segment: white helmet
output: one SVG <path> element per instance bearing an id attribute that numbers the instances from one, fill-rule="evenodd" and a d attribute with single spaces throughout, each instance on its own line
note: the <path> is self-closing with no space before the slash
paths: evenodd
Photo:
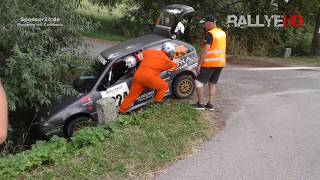
<path id="1" fill-rule="evenodd" d="M 131 55 L 127 56 L 124 58 L 125 64 L 126 62 L 126 67 L 130 69 L 134 68 L 137 64 L 137 61 L 135 57 Z"/>
<path id="2" fill-rule="evenodd" d="M 170 59 L 173 59 L 173 57 L 176 51 L 175 47 L 172 43 L 168 42 L 167 42 L 163 44 L 161 50 L 165 52 L 166 52 L 166 53 Z"/>

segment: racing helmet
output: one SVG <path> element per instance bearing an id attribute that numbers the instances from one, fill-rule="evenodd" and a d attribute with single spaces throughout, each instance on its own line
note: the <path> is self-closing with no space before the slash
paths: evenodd
<path id="1" fill-rule="evenodd" d="M 171 43 L 170 42 L 166 42 L 162 45 L 161 50 L 165 52 L 170 59 L 173 59 L 174 53 L 175 55 L 176 50 L 175 46 Z"/>
<path id="2" fill-rule="evenodd" d="M 125 63 L 126 63 L 126 67 L 130 69 L 132 69 L 137 65 L 137 61 L 135 57 L 132 55 L 128 55 L 130 56 L 126 56 L 124 59 Z"/>

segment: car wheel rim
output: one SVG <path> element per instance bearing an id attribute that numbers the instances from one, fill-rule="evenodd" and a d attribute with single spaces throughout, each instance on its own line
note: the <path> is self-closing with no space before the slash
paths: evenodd
<path id="1" fill-rule="evenodd" d="M 88 118 L 88 120 L 81 121 L 76 124 L 73 129 L 73 132 L 77 131 L 84 128 L 91 126 L 92 120 L 91 118 Z"/>
<path id="2" fill-rule="evenodd" d="M 181 81 L 178 86 L 178 90 L 179 94 L 183 96 L 187 96 L 190 95 L 193 89 L 193 85 L 192 81 L 188 79 L 185 79 Z"/>

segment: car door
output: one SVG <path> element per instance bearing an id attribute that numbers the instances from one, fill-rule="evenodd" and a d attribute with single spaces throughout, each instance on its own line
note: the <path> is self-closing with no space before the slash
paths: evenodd
<path id="1" fill-rule="evenodd" d="M 124 70 L 120 68 L 121 62 L 122 61 L 118 62 L 115 62 L 107 72 L 103 78 L 102 79 L 97 89 L 97 90 L 101 95 L 102 99 L 103 98 L 109 97 L 114 99 L 115 101 L 115 106 L 120 106 L 126 96 L 128 95 L 132 77 L 130 77 L 127 79 L 122 79 L 122 77 L 118 77 L 116 76 L 121 76 L 122 73 L 120 71 Z"/>
<path id="2" fill-rule="evenodd" d="M 128 73 L 121 73 L 122 70 L 123 72 L 123 63 L 120 61 L 115 63 L 111 67 L 107 72 L 105 76 L 102 80 L 100 85 L 98 86 L 98 90 L 101 95 L 102 98 L 110 97 L 114 99 L 115 101 L 115 106 L 118 107 L 122 104 L 124 100 L 129 93 L 132 82 L 133 76 L 136 69 L 131 69 L 133 70 L 126 72 Z M 142 103 L 144 103 L 148 100 L 150 100 L 153 96 L 153 91 L 146 89 L 137 99 L 133 106 L 133 107 L 138 106 Z M 135 109 L 136 108 L 131 108 L 131 110 Z"/>

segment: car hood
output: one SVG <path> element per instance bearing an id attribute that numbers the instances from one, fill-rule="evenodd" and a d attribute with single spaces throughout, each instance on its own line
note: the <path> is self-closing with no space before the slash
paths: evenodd
<path id="1" fill-rule="evenodd" d="M 43 107 L 41 110 L 41 117 L 46 118 L 50 117 L 61 111 L 71 105 L 77 102 L 83 95 L 83 94 L 78 93 L 77 95 L 71 96 L 66 96 L 62 97 L 61 101 L 55 102 L 51 104 L 53 105 Z"/>

